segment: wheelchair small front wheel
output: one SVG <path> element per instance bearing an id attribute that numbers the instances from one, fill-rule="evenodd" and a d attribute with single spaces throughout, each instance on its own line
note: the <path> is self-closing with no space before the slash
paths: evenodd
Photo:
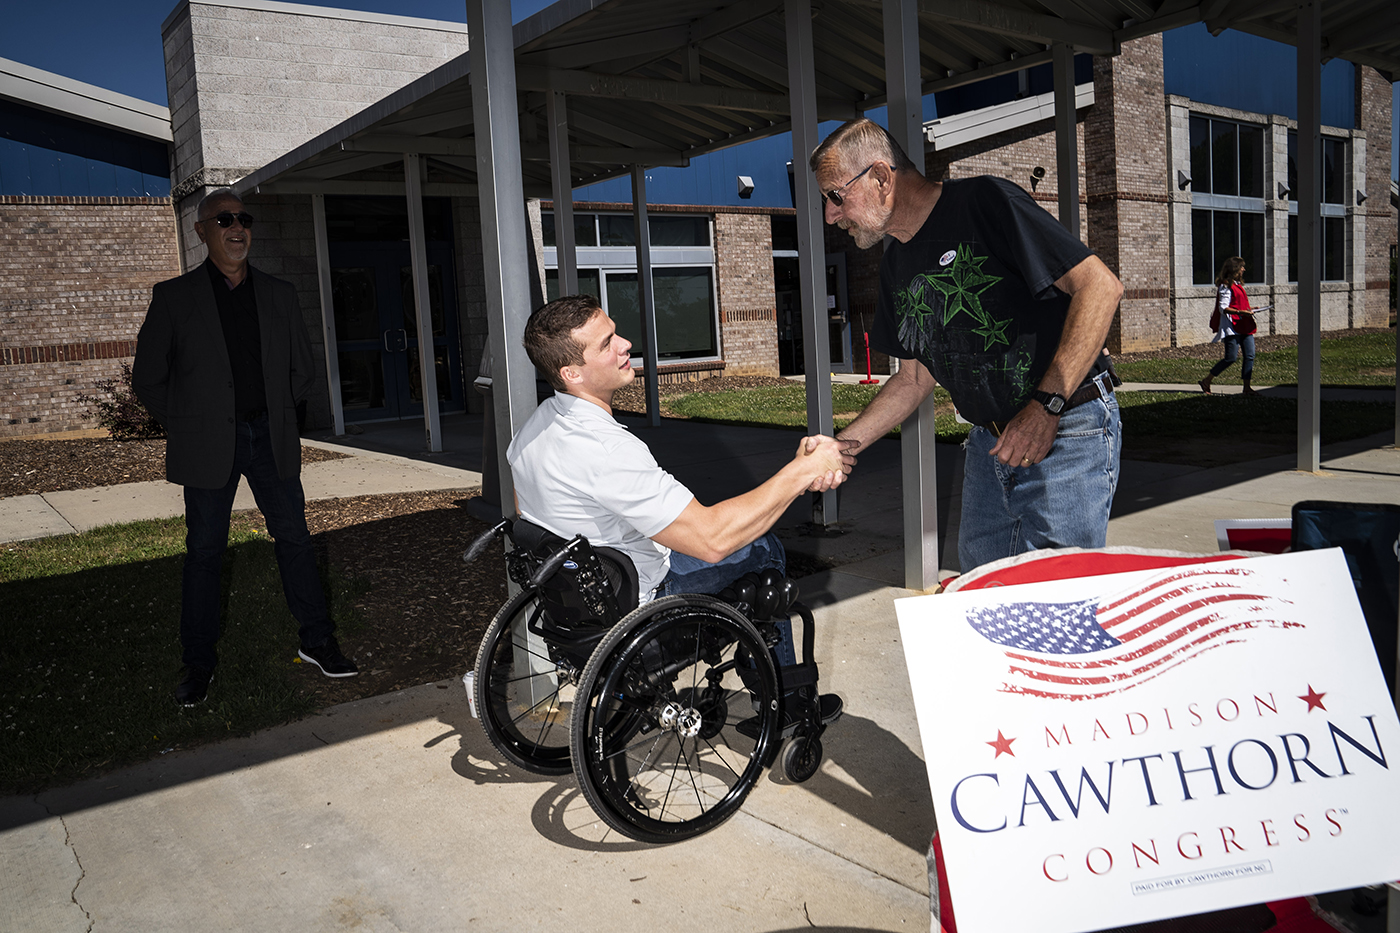
<path id="1" fill-rule="evenodd" d="M 536 774 L 559 775 L 571 772 L 568 726 L 575 693 L 575 671 L 560 667 L 541 638 L 527 631 L 527 625 L 541 610 L 533 590 L 526 589 L 507 602 L 490 622 L 480 646 L 475 667 L 476 706 L 484 729 L 493 746 L 511 762 Z"/>
<path id="2" fill-rule="evenodd" d="M 797 735 L 790 740 L 783 754 L 783 770 L 786 777 L 794 783 L 802 783 L 814 776 L 823 760 L 823 747 L 819 738 Z"/>
<path id="3" fill-rule="evenodd" d="M 584 796 L 603 822 L 627 837 L 651 844 L 685 840 L 714 828 L 736 812 L 758 780 L 780 730 L 776 672 L 762 637 L 750 622 L 728 605 L 711 597 L 689 595 L 659 599 L 640 608 L 618 623 L 593 653 L 580 679 L 570 730 L 574 769 Z M 624 718 L 630 723 L 624 731 L 614 725 Z"/>

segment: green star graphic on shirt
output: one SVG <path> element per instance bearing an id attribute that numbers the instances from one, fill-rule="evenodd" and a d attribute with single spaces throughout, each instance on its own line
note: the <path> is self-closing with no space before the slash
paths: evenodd
<path id="1" fill-rule="evenodd" d="M 989 257 L 973 257 L 969 246 L 959 245 L 952 263 L 943 271 L 925 274 L 924 278 L 944 297 L 944 325 L 961 312 L 968 313 L 980 326 L 972 331 L 984 338 L 984 350 L 997 343 L 1009 344 L 1005 331 L 1009 321 L 992 320 L 982 305 L 980 297 L 987 289 L 1001 281 L 1002 277 L 983 272 L 981 267 Z"/>
<path id="2" fill-rule="evenodd" d="M 923 330 L 925 319 L 934 315 L 936 310 L 929 304 L 925 277 L 919 276 L 912 280 L 908 289 L 896 293 L 896 312 L 900 318 L 914 317 L 915 326 Z"/>

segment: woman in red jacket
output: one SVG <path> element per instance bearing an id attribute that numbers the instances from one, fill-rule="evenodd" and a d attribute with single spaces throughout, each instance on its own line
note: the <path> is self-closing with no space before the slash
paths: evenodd
<path id="1" fill-rule="evenodd" d="M 1242 281 L 1246 263 L 1242 257 L 1235 256 L 1225 260 L 1215 281 L 1217 287 L 1216 310 L 1212 317 L 1212 324 L 1216 329 L 1216 335 L 1211 342 L 1224 341 L 1224 356 L 1199 383 L 1204 393 L 1211 394 L 1211 382 L 1233 363 L 1242 350 L 1242 367 L 1243 395 L 1257 395 L 1251 386 L 1252 373 L 1255 353 L 1255 339 L 1256 323 Z"/>

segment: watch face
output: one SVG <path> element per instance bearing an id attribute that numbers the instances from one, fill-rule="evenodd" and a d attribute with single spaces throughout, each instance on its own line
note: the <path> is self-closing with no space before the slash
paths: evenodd
<path id="1" fill-rule="evenodd" d="M 1057 394 L 1040 391 L 1035 391 L 1034 396 L 1048 412 L 1054 415 L 1059 415 L 1062 411 L 1066 403 L 1065 398 Z"/>

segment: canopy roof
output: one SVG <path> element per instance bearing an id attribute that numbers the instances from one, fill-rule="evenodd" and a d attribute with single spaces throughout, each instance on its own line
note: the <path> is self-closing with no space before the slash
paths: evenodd
<path id="1" fill-rule="evenodd" d="M 567 94 L 572 182 L 576 187 L 623 175 L 632 165 L 685 165 L 691 157 L 790 129 L 786 40 L 782 0 L 562 0 L 514 26 L 526 196 L 552 196 L 545 110 L 549 91 Z M 1051 61 L 1050 44 L 1066 42 L 1082 53 L 1111 54 L 1125 41 L 1201 21 L 1215 34 L 1229 28 L 1291 44 L 1296 34 L 1296 0 L 1032 0 L 919 0 L 922 93 L 947 89 Z M 469 51 L 262 168 L 235 185 L 244 192 L 401 194 L 402 153 L 417 152 L 428 158 L 427 194 L 474 194 L 476 169 Z M 813 29 L 819 119 L 847 119 L 886 103 L 882 0 L 813 0 Z M 1324 56 L 1374 66 L 1389 77 L 1400 72 L 1400 5 L 1392 0 L 1328 0 L 1322 11 Z"/>

